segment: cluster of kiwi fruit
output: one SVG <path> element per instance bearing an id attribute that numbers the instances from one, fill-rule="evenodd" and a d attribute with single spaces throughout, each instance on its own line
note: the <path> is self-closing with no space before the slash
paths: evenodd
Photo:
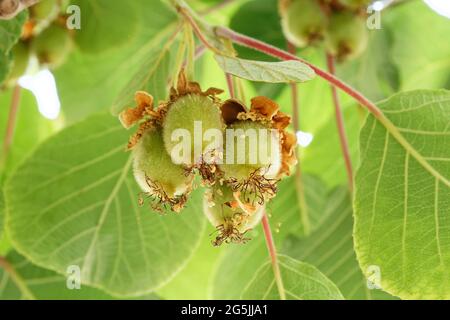
<path id="1" fill-rule="evenodd" d="M 366 25 L 367 13 L 367 8 L 372 0 L 279 0 L 279 9 L 284 33 L 287 39 L 295 45 L 299 47 L 315 46 L 323 44 L 328 53 L 334 56 L 340 61 L 351 60 L 361 55 L 367 47 L 368 41 L 368 29 Z"/>
<path id="2" fill-rule="evenodd" d="M 250 109 L 241 102 L 234 99 L 223 101 L 216 96 L 223 91 L 214 87 L 202 92 L 199 83 L 187 81 L 183 71 L 181 71 L 176 89 L 172 87 L 170 97 L 165 101 L 161 101 L 155 108 L 153 97 L 145 92 L 137 92 L 135 96 L 137 106 L 126 110 L 120 114 L 120 120 L 126 129 L 138 124 L 138 129 L 129 140 L 128 149 L 132 150 L 134 161 L 133 169 L 135 179 L 142 191 L 139 201 L 142 206 L 148 200 L 153 209 L 165 214 L 168 208 L 178 213 L 182 210 L 196 185 L 199 181 L 206 189 L 203 206 L 205 215 L 217 230 L 217 235 L 213 243 L 217 246 L 223 243 L 241 243 L 246 241 L 245 233 L 259 223 L 263 215 L 265 206 L 276 194 L 276 183 L 284 176 L 289 174 L 289 168 L 296 162 L 294 148 L 296 141 L 295 136 L 285 130 L 290 122 L 290 117 L 279 111 L 278 105 L 266 97 L 256 97 L 252 99 Z M 183 129 L 188 137 L 203 136 L 200 140 L 188 140 L 190 152 L 180 155 L 175 161 L 173 156 L 179 141 L 173 138 L 173 132 Z M 237 153 L 227 158 L 227 150 L 243 150 L 244 161 L 236 161 Z M 207 133 L 212 128 L 222 139 L 206 139 Z M 254 161 L 249 160 L 251 153 L 260 154 L 267 151 L 268 157 L 259 157 Z M 250 138 L 247 134 L 249 129 L 259 134 L 253 142 L 253 152 Z M 195 127 L 196 122 L 202 124 L 200 129 Z M 231 128 L 232 136 L 225 132 Z"/>
<path id="3" fill-rule="evenodd" d="M 73 36 L 70 30 L 66 28 L 64 12 L 68 4 L 68 0 L 42 0 L 29 8 L 29 20 L 24 24 L 21 38 L 16 45 L 12 48 L 13 61 L 6 84 L 12 84 L 16 82 L 18 78 L 26 72 L 30 59 L 33 55 L 37 57 L 39 65 L 51 68 L 56 68 L 65 62 L 73 47 Z"/>

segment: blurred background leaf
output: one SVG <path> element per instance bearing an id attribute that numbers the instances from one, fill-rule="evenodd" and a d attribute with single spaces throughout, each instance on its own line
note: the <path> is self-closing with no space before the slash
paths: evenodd
<path id="1" fill-rule="evenodd" d="M 284 255 L 278 255 L 281 276 L 283 280 L 284 292 L 287 300 L 339 300 L 343 299 L 342 295 L 336 285 L 314 267 L 306 263 L 301 262 Z M 243 300 L 275 300 L 280 299 L 280 294 L 275 283 L 272 266 L 271 262 L 265 262 L 255 273 L 253 278 L 247 285 L 241 297 Z"/>
<path id="2" fill-rule="evenodd" d="M 132 80 L 137 71 L 148 72 L 144 69 L 153 58 L 159 54 L 168 38 L 175 33 L 177 18 L 175 14 L 163 1 L 136 0 L 127 3 L 137 15 L 136 19 L 131 23 L 137 25 L 132 29 L 136 31 L 126 35 L 126 44 L 106 49 L 98 54 L 85 53 L 81 50 L 75 50 L 69 58 L 67 63 L 55 72 L 62 104 L 62 109 L 68 124 L 80 120 L 93 113 L 103 110 L 109 110 L 122 89 Z M 127 15 L 119 16 L 115 15 L 125 4 L 120 1 L 108 1 L 108 5 L 113 9 L 104 12 L 95 10 L 90 13 L 91 17 L 96 19 L 96 23 L 106 25 L 96 32 L 95 37 L 100 39 L 107 38 L 107 42 L 101 42 L 103 46 L 108 46 L 116 40 L 119 44 L 124 42 L 122 33 L 111 33 L 106 26 L 113 22 L 118 26 L 128 24 Z M 84 36 L 88 38 L 95 36 L 90 33 Z M 81 4 L 90 6 L 88 1 Z"/>
<path id="3" fill-rule="evenodd" d="M 409 3 L 393 8 L 382 15 L 382 27 L 387 26 L 393 33 L 393 47 L 391 53 L 391 57 L 398 67 L 400 72 L 400 90 L 429 89 L 449 88 L 450 68 L 450 42 L 448 38 L 450 27 L 450 19 L 440 16 L 421 1 L 412 1 Z"/>
<path id="4" fill-rule="evenodd" d="M 289 236 L 284 243 L 281 252 L 301 261 L 303 261 L 315 266 L 325 275 L 335 283 L 346 299 L 391 299 L 390 295 L 385 293 L 380 290 L 369 290 L 367 286 L 367 280 L 361 271 L 357 261 L 353 246 L 353 239 L 352 235 L 353 227 L 353 216 L 352 205 L 347 187 L 338 187 L 330 192 L 324 211 L 327 218 L 316 231 L 307 238 L 300 238 L 295 235 Z"/>
<path id="5" fill-rule="evenodd" d="M 35 299 L 44 300 L 87 300 L 91 299 L 100 300 L 110 300 L 115 298 L 97 289 L 83 285 L 78 289 L 69 289 L 67 286 L 67 277 L 45 269 L 33 265 L 17 252 L 13 251 L 6 257 L 9 263 L 12 265 L 20 279 Z M 2 269 L 0 269 L 0 300 L 16 300 L 29 298 L 23 292 L 11 276 Z M 159 297 L 153 294 L 149 294 L 136 299 L 151 300 L 155 300 Z"/>
<path id="6" fill-rule="evenodd" d="M 28 16 L 27 12 L 23 11 L 18 15 L 14 18 L 10 20 L 0 20 L 0 81 L 0 86 L 7 76 L 9 72 L 12 59 L 11 49 L 19 39 L 22 32 L 22 27 L 26 20 Z"/>

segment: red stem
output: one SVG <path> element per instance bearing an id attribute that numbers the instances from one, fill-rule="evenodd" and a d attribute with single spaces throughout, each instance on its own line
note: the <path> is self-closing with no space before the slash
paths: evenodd
<path id="1" fill-rule="evenodd" d="M 348 140 L 346 135 L 345 124 L 341 107 L 339 98 L 338 93 L 335 86 L 331 85 L 332 96 L 335 109 L 336 120 L 339 136 L 342 151 L 345 163 L 348 179 L 349 188 L 351 193 L 353 192 L 353 172 Z M 335 73 L 335 67 L 334 58 L 331 54 L 327 54 L 327 63 L 329 72 L 334 75 Z"/>
<path id="2" fill-rule="evenodd" d="M 305 196 L 302 171 L 299 148 L 298 145 L 295 149 L 297 160 L 295 175 L 295 182 L 297 193 L 297 198 L 300 209 L 300 214 L 301 221 L 304 229 L 304 233 L 307 237 L 310 233 L 310 225 L 308 208 Z M 293 126 L 295 134 L 300 131 L 300 106 L 298 94 L 298 85 L 294 83 L 291 86 L 292 110 L 293 122 Z M 296 53 L 296 49 L 295 45 L 288 41 L 288 47 L 289 53 L 294 54 Z"/>
<path id="3" fill-rule="evenodd" d="M 234 86 L 233 76 L 231 74 L 227 73 L 225 73 L 225 75 L 230 96 L 233 99 L 235 99 L 236 96 Z"/>
<path id="4" fill-rule="evenodd" d="M 258 40 L 249 37 L 224 27 L 216 27 L 215 31 L 218 36 L 224 37 L 229 39 L 235 43 L 261 52 L 274 57 L 284 60 L 297 60 L 307 65 L 313 69 L 317 75 L 344 91 L 369 110 L 374 116 L 378 118 L 382 116 L 382 112 L 376 105 L 350 86 L 333 75 L 294 55 Z"/>
<path id="5" fill-rule="evenodd" d="M 7 126 L 4 138 L 3 145 L 3 150 L 1 160 L 1 164 L 4 165 L 6 161 L 13 138 L 15 129 L 18 111 L 20 103 L 21 88 L 17 83 L 14 88 L 11 100 L 10 110 L 8 118 Z"/>
<path id="6" fill-rule="evenodd" d="M 284 287 L 279 266 L 277 253 L 270 226 L 268 218 L 265 212 L 262 219 L 262 223 L 265 237 L 267 246 L 271 260 L 272 265 L 275 279 L 277 285 L 281 301 L 286 299 Z"/>

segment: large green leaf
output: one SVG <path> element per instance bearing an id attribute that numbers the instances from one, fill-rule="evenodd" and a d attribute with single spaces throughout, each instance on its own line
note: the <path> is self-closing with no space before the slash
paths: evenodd
<path id="1" fill-rule="evenodd" d="M 81 267 L 83 283 L 95 286 L 117 295 L 139 295 L 155 290 L 173 277 L 186 263 L 197 247 L 205 222 L 201 212 L 201 192 L 195 192 L 185 211 L 180 215 L 170 214 L 164 217 L 152 211 L 146 206 L 139 209 L 138 202 L 139 189 L 131 173 L 131 156 L 124 150 L 129 133 L 121 127 L 117 119 L 108 115 L 96 115 L 63 131 L 46 142 L 24 163 L 8 181 L 5 187 L 5 197 L 7 205 L 6 225 L 15 248 L 37 265 L 63 273 L 71 264 Z"/>
<path id="2" fill-rule="evenodd" d="M 392 53 L 392 57 L 399 68 L 401 80 L 401 90 L 430 89 L 449 88 L 450 60 L 450 41 L 447 40 L 450 29 L 450 19 L 444 17 L 437 14 L 421 1 L 411 1 L 411 3 L 387 10 L 385 14 L 382 14 L 382 27 L 390 27 L 394 34 Z"/>
<path id="3" fill-rule="evenodd" d="M 7 300 L 28 299 L 33 298 L 43 300 L 87 300 L 91 299 L 100 300 L 109 300 L 115 298 L 97 289 L 82 285 L 79 289 L 69 289 L 67 286 L 67 277 L 56 273 L 33 265 L 22 256 L 15 252 L 11 252 L 6 258 L 16 272 L 22 286 L 17 286 L 17 279 L 14 279 L 4 270 L 0 268 L 0 300 Z M 152 300 L 159 298 L 154 294 L 150 294 L 145 296 L 139 297 L 139 299 Z"/>
<path id="4" fill-rule="evenodd" d="M 201 241 L 200 245 L 185 268 L 179 273 L 166 285 L 157 291 L 158 296 L 165 299 L 176 300 L 204 300 L 208 298 L 208 291 L 215 265 L 220 256 L 220 254 L 227 249 L 223 246 L 218 248 L 213 246 L 211 240 L 212 242 L 211 230 L 206 228 Z"/>
<path id="5" fill-rule="evenodd" d="M 392 297 L 379 290 L 369 290 L 367 286 L 367 281 L 359 267 L 354 250 L 352 233 L 353 229 L 353 213 L 351 201 L 347 187 L 339 187 L 330 192 L 325 210 L 326 221 L 312 234 L 307 238 L 299 238 L 295 236 L 291 236 L 287 238 L 283 245 L 282 252 L 294 258 L 308 263 L 316 267 L 326 276 L 335 283 L 346 299 L 388 299 Z"/>
<path id="6" fill-rule="evenodd" d="M 268 62 L 242 59 L 217 55 L 215 56 L 216 60 L 223 70 L 228 73 L 239 77 L 245 79 L 258 82 L 279 83 L 290 83 L 303 82 L 311 80 L 315 77 L 314 71 L 307 65 L 299 61 L 294 60 L 278 62 Z"/>
<path id="7" fill-rule="evenodd" d="M 107 50 L 97 54 L 84 53 L 80 50 L 75 50 L 65 65 L 58 69 L 55 73 L 62 104 L 62 108 L 68 122 L 80 120 L 93 113 L 110 109 L 119 94 L 136 75 L 139 70 L 144 74 L 150 74 L 149 64 L 155 70 L 159 70 L 161 66 L 157 64 L 165 60 L 154 60 L 164 52 L 167 52 L 167 44 L 176 31 L 177 18 L 173 11 L 161 0 L 150 1 L 146 0 L 136 0 L 125 3 L 115 0 L 116 6 L 133 6 L 138 14 L 136 20 L 137 28 L 132 39 L 127 39 L 126 45 L 120 46 L 116 49 Z M 111 11 L 94 11 L 89 15 L 89 19 L 105 20 L 110 19 L 118 26 L 130 23 L 124 16 L 118 18 Z M 149 77 L 148 82 L 160 86 L 160 78 Z M 103 32 L 97 37 L 112 37 L 111 32 L 102 28 Z M 149 91 L 152 92 L 154 88 L 150 85 Z M 135 93 L 129 91 L 129 96 Z M 119 42 L 123 40 L 114 38 Z M 168 79 L 164 79 L 165 84 Z"/>
<path id="8" fill-rule="evenodd" d="M 93 1 L 87 0 L 76 0 L 71 3 L 79 6 L 83 15 L 81 21 L 81 29 L 76 31 L 75 40 L 77 44 L 83 52 L 97 54 L 109 49 L 117 49 L 130 42 L 135 38 L 139 23 L 137 11 L 138 7 L 133 1 L 124 5 L 122 1 L 100 0 Z"/>
<path id="9" fill-rule="evenodd" d="M 279 255 L 278 257 L 281 275 L 283 282 L 286 299 L 293 300 L 341 300 L 343 297 L 336 285 L 313 266 L 296 260 L 284 255 Z M 247 285 L 241 297 L 246 300 L 273 300 L 281 298 L 276 285 L 271 262 L 266 262 L 256 271 L 254 277 Z"/>
<path id="10" fill-rule="evenodd" d="M 357 256 L 363 271 L 373 265 L 380 267 L 382 288 L 387 291 L 402 298 L 450 298 L 450 240 L 448 231 L 450 227 L 449 213 L 450 205 L 450 91 L 436 90 L 401 93 L 379 104 L 391 123 L 382 124 L 372 116 L 369 117 L 361 133 L 361 163 L 356 176 L 355 217 L 355 240 Z"/>
<path id="11" fill-rule="evenodd" d="M 25 10 L 14 18 L 10 20 L 0 20 L 0 81 L 1 85 L 9 73 L 11 63 L 12 57 L 10 52 L 12 48 L 19 39 L 22 32 L 22 27 L 26 20 L 28 16 L 27 12 Z"/>
<path id="12" fill-rule="evenodd" d="M 251 280 L 255 273 L 255 270 L 268 261 L 269 259 L 262 228 L 259 225 L 249 236 L 252 240 L 243 245 L 230 245 L 226 252 L 222 256 L 217 264 L 210 292 L 211 297 L 215 299 L 239 299 L 247 283 Z M 303 230 L 294 182 L 292 177 L 281 182 L 277 197 L 268 205 L 267 212 L 270 217 L 270 221 L 276 244 L 280 247 L 283 240 L 288 235 L 292 233 L 297 234 L 302 234 Z M 311 223 L 312 231 L 327 218 L 323 209 L 326 199 L 326 189 L 321 181 L 309 176 L 305 175 L 304 180 L 306 194 L 305 194 L 309 210 L 309 218 Z"/>

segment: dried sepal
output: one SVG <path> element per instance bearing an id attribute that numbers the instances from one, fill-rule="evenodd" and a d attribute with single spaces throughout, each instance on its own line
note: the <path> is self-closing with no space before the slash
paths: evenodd
<path id="1" fill-rule="evenodd" d="M 172 197 L 167 194 L 162 185 L 158 183 L 153 181 L 147 176 L 145 178 L 147 183 L 149 187 L 153 191 L 149 192 L 141 192 L 138 201 L 140 206 L 143 206 L 145 203 L 144 196 L 149 202 L 150 206 L 153 210 L 162 214 L 166 213 L 169 209 L 174 212 L 179 213 L 184 207 L 188 199 L 189 194 L 192 190 L 188 190 L 188 192 L 178 195 Z"/>
<path id="2" fill-rule="evenodd" d="M 127 129 L 131 127 L 138 122 L 142 120 L 149 111 L 153 111 L 153 103 L 154 99 L 151 95 L 147 93 L 142 91 L 135 92 L 135 101 L 137 105 L 133 108 L 129 108 L 120 113 L 119 118 L 123 126 Z"/>

